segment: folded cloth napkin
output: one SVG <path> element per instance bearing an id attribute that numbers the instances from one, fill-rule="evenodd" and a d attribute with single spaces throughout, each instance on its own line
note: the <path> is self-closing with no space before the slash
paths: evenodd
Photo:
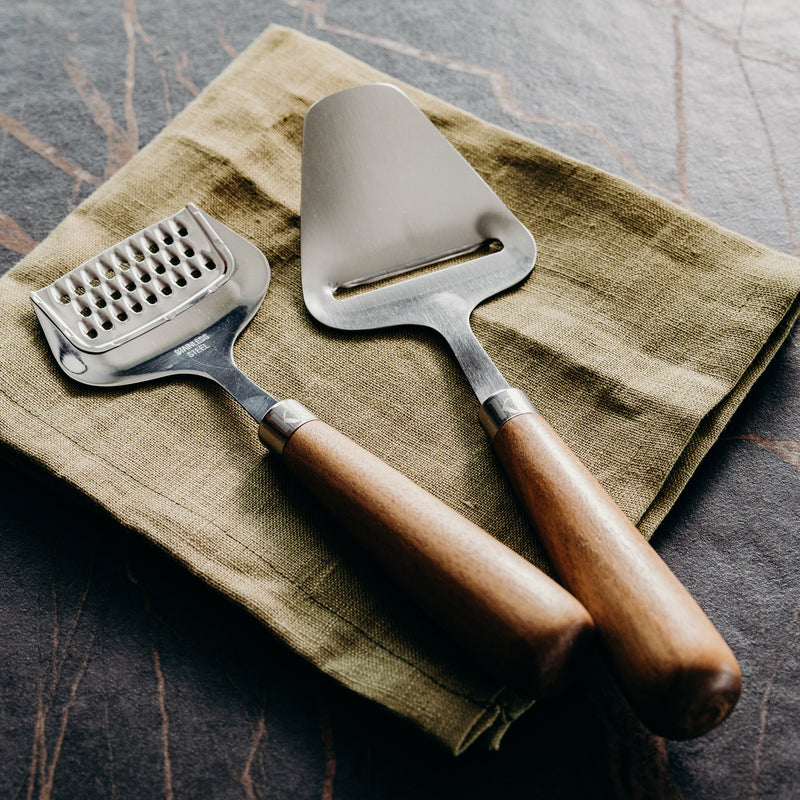
<path id="1" fill-rule="evenodd" d="M 545 561 L 476 420 L 477 405 L 451 357 L 433 333 L 409 329 L 350 334 L 322 328 L 305 312 L 301 296 L 299 249 L 301 139 L 304 114 L 311 103 L 340 88 L 390 79 L 335 49 L 287 29 L 271 27 L 137 156 L 62 222 L 49 237 L 0 281 L 0 420 L 3 443 L 98 502 L 125 525 L 135 528 L 260 619 L 290 646 L 337 680 L 405 717 L 457 753 L 479 738 L 495 747 L 511 721 L 531 705 L 467 662 L 383 577 L 260 446 L 252 420 L 211 383 L 184 377 L 125 389 L 94 390 L 63 377 L 43 339 L 27 295 L 121 239 L 192 201 L 255 243 L 269 258 L 274 273 L 266 301 L 234 349 L 242 371 L 277 396 L 295 398 L 537 564 Z M 720 229 L 634 186 L 498 128 L 402 85 L 538 239 L 539 259 L 534 273 L 519 286 L 480 306 L 472 317 L 477 334 L 511 384 L 525 391 L 646 535 L 652 533 L 736 407 L 783 340 L 798 313 L 800 262 Z"/>

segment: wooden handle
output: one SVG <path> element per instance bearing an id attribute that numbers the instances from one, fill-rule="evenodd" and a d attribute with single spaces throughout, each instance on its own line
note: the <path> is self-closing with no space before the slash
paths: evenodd
<path id="1" fill-rule="evenodd" d="M 285 463 L 424 609 L 467 651 L 490 672 L 534 698 L 551 694 L 563 686 L 587 643 L 592 639 L 593 623 L 583 606 L 547 575 L 422 488 L 320 420 L 303 423 L 291 436 L 282 451 Z"/>
<path id="2" fill-rule="evenodd" d="M 493 440 L 494 448 L 532 520 L 561 581 L 590 611 L 611 666 L 633 708 L 654 732 L 677 740 L 702 735 L 723 721 L 733 709 L 741 692 L 741 670 L 732 652 L 693 598 L 572 451 L 539 414 L 525 413 L 511 418 L 500 427 Z"/>

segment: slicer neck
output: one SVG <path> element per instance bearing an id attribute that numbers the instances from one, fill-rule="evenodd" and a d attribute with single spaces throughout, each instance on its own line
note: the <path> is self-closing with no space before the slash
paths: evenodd
<path id="1" fill-rule="evenodd" d="M 438 321 L 438 329 L 445 338 L 478 399 L 481 404 L 490 396 L 510 387 L 507 382 L 475 336 L 469 324 L 469 315 L 463 316 L 448 315 L 446 325 L 440 317 Z"/>

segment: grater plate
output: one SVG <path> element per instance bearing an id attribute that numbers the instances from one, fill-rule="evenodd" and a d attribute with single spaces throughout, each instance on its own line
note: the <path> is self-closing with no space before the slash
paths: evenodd
<path id="1" fill-rule="evenodd" d="M 82 264 L 31 295 L 34 303 L 49 316 L 70 342 L 83 351 L 97 353 L 109 350 L 167 321 L 215 290 L 231 276 L 233 261 L 231 251 L 205 220 L 197 207 L 190 203 L 179 212 L 143 229 Z"/>

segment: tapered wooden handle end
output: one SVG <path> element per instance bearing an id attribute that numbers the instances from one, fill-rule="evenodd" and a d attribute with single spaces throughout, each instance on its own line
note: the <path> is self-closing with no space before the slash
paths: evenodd
<path id="1" fill-rule="evenodd" d="M 731 714 L 739 699 L 742 689 L 742 678 L 740 668 L 732 653 L 723 653 L 715 649 L 710 663 L 704 667 L 706 652 L 700 653 L 684 674 L 674 678 L 668 688 L 664 689 L 659 696 L 652 698 L 645 694 L 637 699 L 636 706 L 642 720 L 651 730 L 670 739 L 684 740 L 698 737 L 716 728 Z"/>
<path id="2" fill-rule="evenodd" d="M 320 420 L 313 420 L 300 426 L 285 443 L 282 456 L 288 466 L 428 614 L 486 669 L 534 698 L 550 694 L 562 687 L 588 643 L 592 640 L 593 622 L 584 607 L 546 574 L 390 466 Z"/>
<path id="3" fill-rule="evenodd" d="M 657 734 L 683 739 L 701 735 L 723 721 L 734 708 L 741 690 L 741 672 L 733 653 L 692 597 L 607 493 L 541 415 L 524 412 L 506 421 L 497 431 L 492 443 L 533 523 L 561 581 L 590 611 L 611 665 L 629 701 L 645 723 Z"/>

